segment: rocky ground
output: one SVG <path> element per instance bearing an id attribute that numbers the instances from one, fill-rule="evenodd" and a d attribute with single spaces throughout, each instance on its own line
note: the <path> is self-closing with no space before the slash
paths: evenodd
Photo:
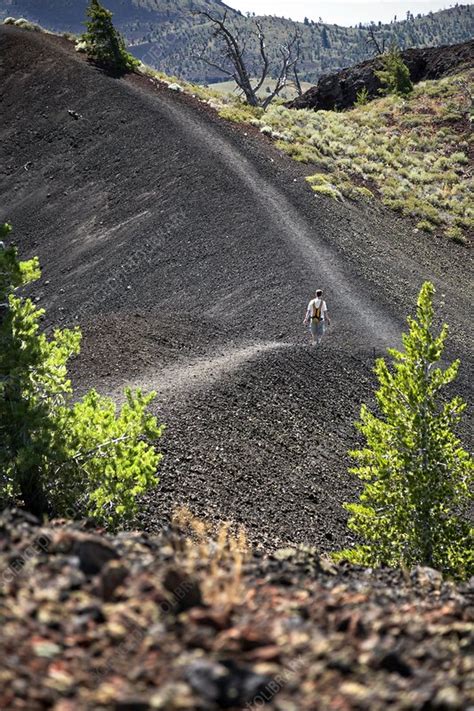
<path id="1" fill-rule="evenodd" d="M 457 587 L 429 568 L 404 572 L 363 570 L 343 565 L 335 566 L 308 549 L 282 548 L 269 555 L 249 554 L 241 537 L 233 546 L 231 536 L 197 548 L 184 538 L 184 520 L 156 538 L 139 532 L 107 537 L 84 524 L 53 523 L 46 527 L 15 510 L 0 516 L 0 705 L 1 709 L 72 711 L 112 709 L 116 711 L 246 709 L 268 708 L 277 711 L 435 710 L 468 709 L 474 706 L 473 621 L 473 583 Z"/>

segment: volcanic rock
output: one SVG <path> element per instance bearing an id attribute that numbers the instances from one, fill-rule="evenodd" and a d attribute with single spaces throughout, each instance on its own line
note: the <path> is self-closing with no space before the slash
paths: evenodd
<path id="1" fill-rule="evenodd" d="M 287 104 L 288 108 L 323 110 L 344 109 L 353 106 L 357 98 L 358 92 L 364 88 L 368 91 L 369 98 L 376 98 L 379 94 L 381 83 L 375 73 L 383 67 L 379 56 L 333 74 L 322 76 L 316 85 L 303 94 Z M 461 71 L 474 65 L 474 40 L 460 44 L 438 47 L 416 48 L 406 50 L 402 52 L 402 57 L 409 69 L 412 82 L 416 83 L 421 81 L 438 79 Z"/>

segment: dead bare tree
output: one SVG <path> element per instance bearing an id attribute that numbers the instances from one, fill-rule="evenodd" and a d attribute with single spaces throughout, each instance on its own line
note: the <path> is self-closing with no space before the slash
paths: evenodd
<path id="1" fill-rule="evenodd" d="M 374 26 L 372 24 L 368 29 L 368 37 L 365 43 L 369 46 L 372 46 L 374 55 L 379 55 L 384 54 L 386 47 L 385 37 L 382 37 L 382 42 L 380 42 L 376 35 Z"/>
<path id="2" fill-rule="evenodd" d="M 258 94 L 269 74 L 270 64 L 265 42 L 265 35 L 260 21 L 255 21 L 256 30 L 254 34 L 257 38 L 260 61 L 259 78 L 253 83 L 244 54 L 246 49 L 246 41 L 239 38 L 236 32 L 231 30 L 227 24 L 227 11 L 222 18 L 217 17 L 206 11 L 196 13 L 204 17 L 213 24 L 213 37 L 222 41 L 224 46 L 224 55 L 230 65 L 230 69 L 207 58 L 205 49 L 198 57 L 207 64 L 232 78 L 245 96 L 247 103 L 252 106 L 266 108 L 287 84 L 289 74 L 294 73 L 297 83 L 297 87 L 301 88 L 297 73 L 297 65 L 300 58 L 300 36 L 297 29 L 287 43 L 280 46 L 279 51 L 281 62 L 274 89 L 264 98 L 260 98 Z"/>

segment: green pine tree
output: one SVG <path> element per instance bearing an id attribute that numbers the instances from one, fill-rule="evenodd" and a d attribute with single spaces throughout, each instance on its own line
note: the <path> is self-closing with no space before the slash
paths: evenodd
<path id="1" fill-rule="evenodd" d="M 356 97 L 355 106 L 362 106 L 367 105 L 370 99 L 370 96 L 367 87 L 363 86 L 359 91 L 357 91 Z"/>
<path id="2" fill-rule="evenodd" d="M 88 55 L 100 64 L 118 73 L 124 73 L 132 71 L 138 67 L 140 62 L 127 52 L 124 39 L 114 26 L 112 20 L 113 14 L 102 6 L 98 0 L 91 0 L 86 12 L 90 20 L 86 22 L 87 32 L 81 37 L 86 45 L 86 51 Z"/>
<path id="3" fill-rule="evenodd" d="M 26 508 L 37 515 L 58 514 L 72 517 L 87 514 L 99 521 L 113 525 L 136 512 L 136 498 L 148 488 L 158 482 L 156 471 L 161 457 L 150 443 L 161 435 L 162 429 L 148 410 L 153 394 L 147 396 L 127 390 L 125 404 L 117 414 L 113 401 L 92 391 L 72 405 L 72 387 L 67 375 L 67 364 L 70 358 L 79 354 L 81 335 L 79 330 L 55 330 L 52 340 L 40 331 L 40 321 L 44 313 L 31 300 L 14 294 L 18 288 L 40 277 L 38 259 L 20 263 L 15 247 L 0 249 L 0 497 L 4 500 L 22 500 Z M 7 237 L 11 228 L 5 224 L 0 230 L 0 237 Z"/>
<path id="4" fill-rule="evenodd" d="M 409 68 L 404 62 L 398 47 L 392 46 L 385 54 L 381 55 L 382 69 L 375 72 L 382 85 L 380 92 L 384 94 L 395 94 L 401 96 L 405 96 L 411 93 L 413 89 L 413 85 L 411 81 Z"/>
<path id="5" fill-rule="evenodd" d="M 350 453 L 359 465 L 352 470 L 365 484 L 359 503 L 346 504 L 345 508 L 350 512 L 349 527 L 368 542 L 358 547 L 335 554 L 336 559 L 347 559 L 367 565 L 413 566 L 417 564 L 430 566 L 456 577 L 465 578 L 474 573 L 473 529 L 468 524 L 467 509 L 472 499 L 473 477 L 473 462 L 452 430 L 461 417 L 466 405 L 458 396 L 446 402 L 441 390 L 455 380 L 459 366 L 458 360 L 444 369 L 437 367 L 443 352 L 448 330 L 445 324 L 438 335 L 433 334 L 433 284 L 425 282 L 418 298 L 417 318 L 408 318 L 409 332 L 403 335 L 404 352 L 390 348 L 389 353 L 393 359 L 393 369 L 389 368 L 384 359 L 378 359 L 375 370 L 380 386 L 375 395 L 383 417 L 375 417 L 364 404 L 358 428 L 366 439 L 365 447 Z"/>
<path id="6" fill-rule="evenodd" d="M 328 33 L 326 27 L 323 27 L 321 33 L 321 43 L 323 48 L 327 49 L 331 48 L 331 44 Z"/>

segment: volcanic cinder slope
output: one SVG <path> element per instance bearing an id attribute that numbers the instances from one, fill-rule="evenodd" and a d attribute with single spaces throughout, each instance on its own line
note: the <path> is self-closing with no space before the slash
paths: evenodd
<path id="1" fill-rule="evenodd" d="M 353 425 L 362 401 L 371 400 L 373 355 L 396 343 L 423 279 L 433 279 L 443 304 L 440 315 L 452 325 L 451 353 L 464 361 L 457 389 L 469 395 L 470 256 L 465 247 L 414 233 L 413 226 L 375 205 L 340 203 L 314 196 L 304 182 L 304 171 L 251 129 L 224 123 L 206 106 L 145 77 L 110 78 L 75 54 L 71 44 L 61 38 L 4 27 L 0 31 L 1 160 L 0 165 L 1 220 L 11 220 L 22 256 L 40 255 L 44 278 L 33 292 L 48 311 L 45 326 L 81 324 L 84 334 L 83 353 L 74 365 L 74 379 L 80 390 L 92 385 L 118 399 L 124 384 L 158 390 L 155 411 L 169 425 L 161 444 L 165 454 L 159 487 L 142 503 L 141 526 L 159 530 L 176 504 L 187 504 L 199 516 L 243 522 L 252 540 L 271 547 L 291 540 L 329 549 L 349 542 L 341 502 L 354 497 L 358 488 L 348 475 L 346 450 L 358 440 Z M 305 306 L 316 286 L 324 287 L 334 326 L 321 349 L 310 348 L 302 323 Z"/>

